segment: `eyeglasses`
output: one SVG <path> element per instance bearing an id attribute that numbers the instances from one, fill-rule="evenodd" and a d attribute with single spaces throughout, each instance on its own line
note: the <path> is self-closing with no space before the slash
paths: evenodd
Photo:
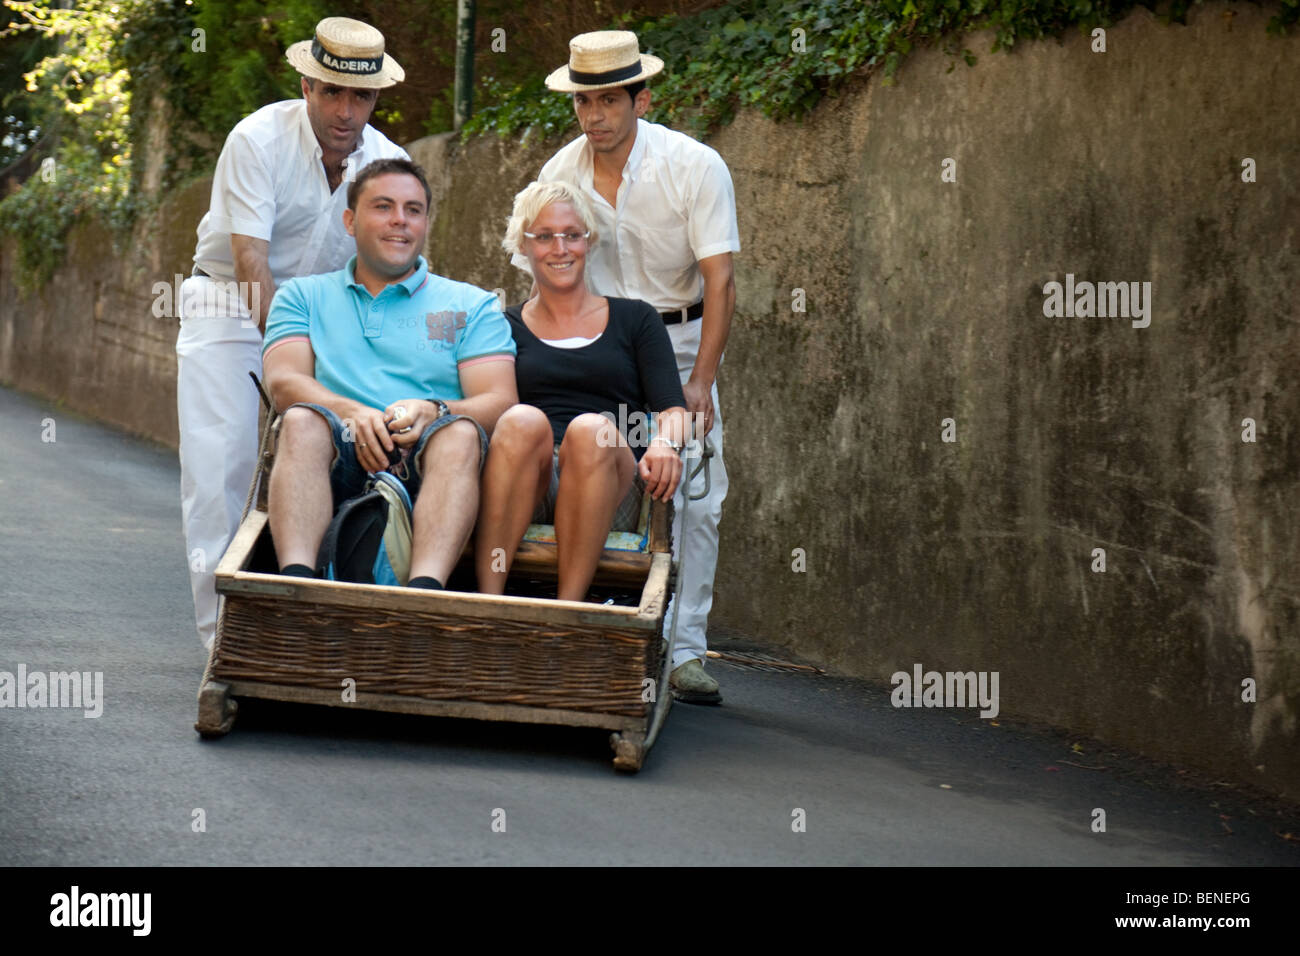
<path id="1" fill-rule="evenodd" d="M 556 234 L 552 233 L 533 234 L 525 231 L 523 235 L 534 240 L 541 246 L 551 246 L 556 239 L 562 239 L 568 245 L 575 245 L 586 242 L 590 235 L 590 231 L 581 233 L 573 232 Z"/>

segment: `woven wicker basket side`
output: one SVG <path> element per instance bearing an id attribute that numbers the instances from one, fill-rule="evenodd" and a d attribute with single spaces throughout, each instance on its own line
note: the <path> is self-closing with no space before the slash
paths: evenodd
<path id="1" fill-rule="evenodd" d="M 430 699 L 502 703 L 642 717 L 651 705 L 643 701 L 643 679 L 657 674 L 661 656 L 659 632 L 567 624 L 556 626 L 496 619 L 407 611 L 377 615 L 373 608 L 352 608 L 246 595 L 227 595 L 222 631 L 212 654 L 211 676 L 219 680 L 261 682 L 341 691 L 345 677 L 354 679 L 357 692 L 389 693 Z"/>

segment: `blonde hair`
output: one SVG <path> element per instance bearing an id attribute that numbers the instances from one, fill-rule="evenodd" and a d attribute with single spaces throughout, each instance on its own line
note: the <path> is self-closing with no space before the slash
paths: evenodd
<path id="1" fill-rule="evenodd" d="M 568 182 L 559 180 L 548 182 L 532 182 L 515 196 L 512 213 L 508 220 L 505 236 L 502 241 L 502 246 L 509 254 L 523 254 L 523 233 L 551 203 L 561 202 L 570 204 L 590 234 L 588 240 L 589 247 L 595 243 L 598 237 L 590 205 L 580 188 Z"/>

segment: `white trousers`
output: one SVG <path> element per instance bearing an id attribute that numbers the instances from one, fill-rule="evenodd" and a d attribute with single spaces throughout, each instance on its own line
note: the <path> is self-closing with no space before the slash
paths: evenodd
<path id="1" fill-rule="evenodd" d="M 181 322 L 177 342 L 177 397 L 180 445 L 182 516 L 199 640 L 209 649 L 215 634 L 218 604 L 215 588 L 215 569 L 236 532 L 256 463 L 258 443 L 258 395 L 248 373 L 261 374 L 261 335 L 235 290 L 206 277 L 196 276 L 184 280 L 179 307 Z"/>
<path id="2" fill-rule="evenodd" d="M 722 506 L 728 487 L 728 479 L 723 458 L 723 422 L 716 383 L 711 390 L 715 413 L 713 427 L 708 436 L 715 452 L 709 463 L 709 493 L 707 497 L 689 502 L 685 534 L 682 529 L 683 499 L 687 484 L 684 478 L 676 494 L 673 539 L 674 552 L 685 565 L 681 588 L 681 605 L 672 662 L 674 668 L 692 659 L 704 659 L 707 651 L 707 619 L 712 606 Z M 668 325 L 682 383 L 689 379 L 698 352 L 702 320 Z M 705 488 L 705 477 L 702 471 L 691 484 L 691 494 L 700 494 Z M 687 474 L 699 464 L 699 458 L 687 458 Z M 670 626 L 674 609 L 670 601 L 665 620 Z"/>

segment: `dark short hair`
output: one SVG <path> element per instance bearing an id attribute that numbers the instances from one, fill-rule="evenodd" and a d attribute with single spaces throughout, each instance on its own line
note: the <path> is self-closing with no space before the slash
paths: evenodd
<path id="1" fill-rule="evenodd" d="M 634 101 L 639 92 L 646 89 L 646 80 L 641 80 L 634 83 L 625 85 L 620 87 L 607 87 L 594 90 L 587 90 L 575 91 L 574 96 L 578 92 L 587 93 L 592 95 L 605 92 L 610 89 L 617 88 L 624 89 L 629 94 L 630 98 Z"/>
<path id="2" fill-rule="evenodd" d="M 416 178 L 423 188 L 426 199 L 426 211 L 431 205 L 431 190 L 422 167 L 407 159 L 390 158 L 372 161 L 361 170 L 348 188 L 347 197 L 348 208 L 355 212 L 359 198 L 366 182 L 378 176 L 394 173 L 410 175 Z"/>

